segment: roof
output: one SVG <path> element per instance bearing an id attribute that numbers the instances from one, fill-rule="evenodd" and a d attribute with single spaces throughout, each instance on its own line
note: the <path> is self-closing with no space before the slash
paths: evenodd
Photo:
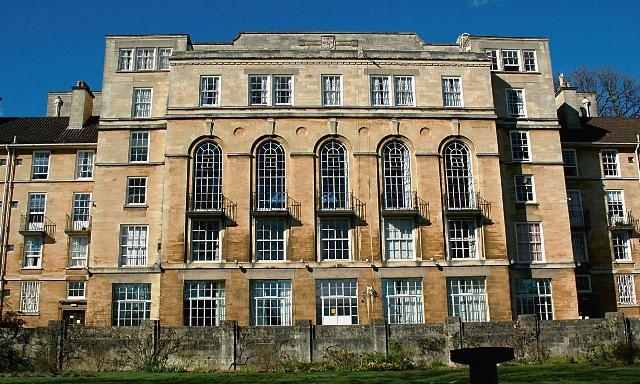
<path id="1" fill-rule="evenodd" d="M 69 117 L 8 117 L 0 118 L 0 144 L 13 144 L 15 136 L 15 144 L 52 144 L 75 143 L 97 143 L 99 116 L 91 116 L 82 129 L 67 129 L 68 125 Z"/>
<path id="2" fill-rule="evenodd" d="M 582 129 L 561 129 L 561 142 L 579 142 L 590 143 L 613 144 L 636 144 L 638 141 L 638 135 L 640 135 L 640 119 L 635 118 L 615 117 L 594 117 L 583 120 L 582 125 Z"/>

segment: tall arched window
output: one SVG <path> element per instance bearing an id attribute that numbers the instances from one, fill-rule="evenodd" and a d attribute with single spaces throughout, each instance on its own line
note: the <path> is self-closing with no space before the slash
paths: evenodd
<path id="1" fill-rule="evenodd" d="M 267 141 L 259 146 L 257 152 L 256 199 L 256 208 L 260 210 L 282 209 L 286 209 L 285 180 L 285 154 L 283 146 L 275 141 Z"/>
<path id="2" fill-rule="evenodd" d="M 320 172 L 321 206 L 322 209 L 347 209 L 349 204 L 349 197 L 347 152 L 345 147 L 342 143 L 335 141 L 330 141 L 322 146 L 320 153 Z"/>
<path id="3" fill-rule="evenodd" d="M 445 146 L 444 153 L 447 201 L 447 205 L 448 209 L 470 209 L 474 207 L 474 200 L 473 181 L 470 152 L 467 146 L 463 142 L 454 141 Z"/>
<path id="4" fill-rule="evenodd" d="M 219 146 L 213 142 L 207 142 L 200 145 L 196 148 L 194 156 L 193 177 L 193 210 L 218 210 L 222 209 L 222 152 Z"/>
<path id="5" fill-rule="evenodd" d="M 386 143 L 382 152 L 383 167 L 384 209 L 412 209 L 411 184 L 411 176 L 409 152 L 405 144 L 397 141 Z"/>

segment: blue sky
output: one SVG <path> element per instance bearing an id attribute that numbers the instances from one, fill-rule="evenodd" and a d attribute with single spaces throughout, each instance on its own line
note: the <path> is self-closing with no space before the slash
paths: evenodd
<path id="1" fill-rule="evenodd" d="M 207 0 L 185 1 L 108 0 L 16 1 L 6 0 L 0 6 L 0 98 L 0 116 L 43 116 L 46 108 L 46 92 L 54 90 L 68 90 L 78 80 L 84 80 L 95 90 L 101 89 L 105 34 L 189 33 L 193 41 L 230 41 L 241 31 L 377 31 L 416 32 L 426 42 L 453 43 L 459 34 L 465 32 L 477 35 L 538 36 L 550 38 L 554 73 L 567 72 L 581 64 L 592 66 L 607 65 L 640 79 L 638 40 L 640 36 L 640 0 L 603 1 L 597 0 L 556 1 L 540 0 L 519 1 L 511 0 L 371 0 L 363 1 L 294 0 L 231 1 Z"/>

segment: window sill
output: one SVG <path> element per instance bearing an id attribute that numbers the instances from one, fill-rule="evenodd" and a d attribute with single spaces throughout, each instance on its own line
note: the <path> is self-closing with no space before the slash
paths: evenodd
<path id="1" fill-rule="evenodd" d="M 65 270 L 78 271 L 86 270 L 89 268 L 86 266 L 70 266 L 65 268 L 67 269 Z"/>
<path id="2" fill-rule="evenodd" d="M 151 69 L 147 70 L 137 69 L 134 69 L 130 70 L 116 70 L 116 73 L 129 74 L 150 73 L 163 73 L 171 71 L 168 69 Z"/>
<path id="3" fill-rule="evenodd" d="M 21 270 L 22 273 L 34 272 L 38 273 L 36 272 L 42 273 L 42 267 L 40 266 L 38 267 L 22 267 Z"/>
<path id="4" fill-rule="evenodd" d="M 21 316 L 40 316 L 39 310 L 38 312 L 28 312 L 18 311 L 18 314 Z"/>
<path id="5" fill-rule="evenodd" d="M 624 264 L 628 265 L 631 264 L 631 265 L 635 263 L 635 261 L 633 260 L 623 260 L 619 259 L 615 260 L 614 258 L 613 263 L 616 264 Z"/>
<path id="6" fill-rule="evenodd" d="M 127 204 L 123 205 L 123 208 L 130 209 L 147 209 L 150 207 L 146 204 L 141 204 L 137 205 L 131 204 Z"/>
<path id="7" fill-rule="evenodd" d="M 528 206 L 534 207 L 538 207 L 541 205 L 537 202 L 516 202 L 516 205 L 519 206 L 523 206 L 527 207 Z"/>
<path id="8" fill-rule="evenodd" d="M 537 75 L 541 75 L 541 72 L 537 71 L 515 71 L 495 70 L 491 70 L 492 73 L 503 74 L 526 74 Z"/>
<path id="9" fill-rule="evenodd" d="M 78 181 L 93 181 L 93 177 L 76 177 L 75 180 Z"/>
<path id="10" fill-rule="evenodd" d="M 198 106 L 201 108 L 212 108 L 210 109 L 220 108 L 220 105 L 218 104 L 206 105 L 202 105 L 202 104 Z"/>

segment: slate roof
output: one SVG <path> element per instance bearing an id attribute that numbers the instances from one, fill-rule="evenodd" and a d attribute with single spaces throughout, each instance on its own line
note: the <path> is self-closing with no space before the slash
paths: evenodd
<path id="1" fill-rule="evenodd" d="M 14 142 L 14 135 L 16 139 L 16 144 L 52 144 L 75 143 L 97 143 L 99 116 L 91 116 L 82 129 L 67 129 L 69 117 L 0 117 L 0 144 L 10 144 Z"/>
<path id="2" fill-rule="evenodd" d="M 640 119 L 634 118 L 610 117 L 594 117 L 583 120 L 581 129 L 561 129 L 561 142 L 578 142 L 608 144 L 637 144 L 637 135 L 640 135 Z"/>

